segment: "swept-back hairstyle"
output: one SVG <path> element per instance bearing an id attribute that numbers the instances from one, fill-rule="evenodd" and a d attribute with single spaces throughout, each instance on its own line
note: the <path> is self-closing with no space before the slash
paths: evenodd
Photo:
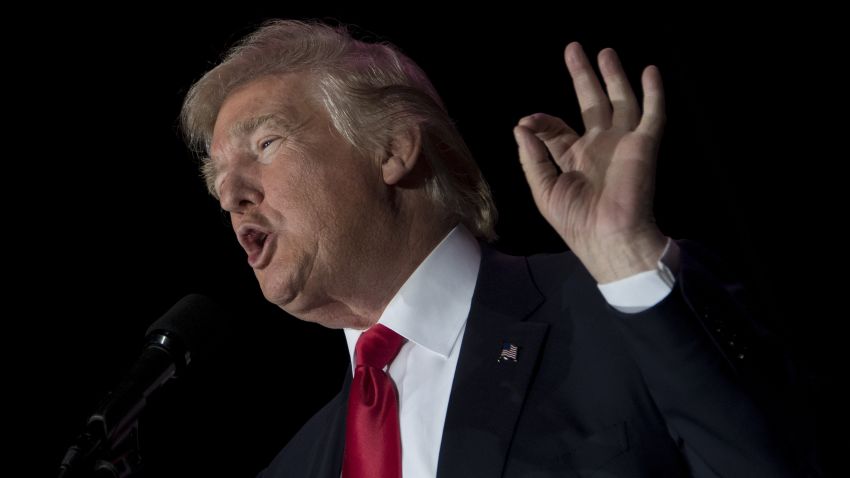
<path id="1" fill-rule="evenodd" d="M 422 134 L 422 154 L 432 172 L 425 185 L 427 194 L 436 207 L 463 223 L 478 237 L 493 241 L 495 237 L 494 226 L 497 214 L 489 188 L 464 141 L 446 111 L 441 99 L 423 71 L 396 47 L 388 43 L 367 43 L 354 39 L 346 27 L 336 27 L 313 21 L 271 20 L 244 38 L 228 51 L 223 61 L 193 85 L 186 96 L 181 113 L 183 133 L 191 149 L 199 155 L 208 189 L 215 196 L 208 154 L 213 130 L 219 110 L 228 95 L 241 86 L 258 78 L 288 73 L 310 74 L 314 98 L 324 105 L 336 130 L 359 152 L 369 157 L 379 157 L 386 149 L 395 133 L 411 127 L 419 127 Z"/>

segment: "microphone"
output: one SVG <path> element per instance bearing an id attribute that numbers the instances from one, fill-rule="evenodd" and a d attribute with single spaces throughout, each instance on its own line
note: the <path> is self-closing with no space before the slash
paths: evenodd
<path id="1" fill-rule="evenodd" d="M 113 452 L 129 438 L 134 438 L 138 417 L 145 406 L 149 396 L 172 378 L 182 374 L 194 357 L 208 349 L 222 336 L 221 330 L 225 323 L 225 313 L 210 299 L 200 294 L 191 294 L 184 297 L 148 328 L 143 351 L 126 376 L 107 396 L 88 419 L 83 432 L 68 449 L 60 465 L 59 478 L 67 478 L 86 468 L 95 467 L 106 476 L 126 476 L 138 465 L 137 451 L 132 443 L 130 453 L 119 457 L 117 465 L 125 470 L 118 470 L 113 463 L 102 460 L 95 462 L 101 452 Z"/>

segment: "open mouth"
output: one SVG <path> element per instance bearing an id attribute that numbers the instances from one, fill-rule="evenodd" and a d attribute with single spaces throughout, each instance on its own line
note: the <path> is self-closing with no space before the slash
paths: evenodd
<path id="1" fill-rule="evenodd" d="M 248 256 L 248 263 L 253 268 L 257 268 L 263 266 L 266 261 L 267 252 L 269 248 L 267 246 L 270 242 L 270 234 L 252 227 L 248 227 L 239 233 L 239 242 L 245 250 Z"/>

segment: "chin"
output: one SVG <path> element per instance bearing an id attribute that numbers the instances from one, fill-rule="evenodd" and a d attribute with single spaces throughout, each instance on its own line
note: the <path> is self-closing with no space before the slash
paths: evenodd
<path id="1" fill-rule="evenodd" d="M 305 291 L 311 271 L 311 261 L 302 258 L 280 258 L 281 262 L 272 261 L 266 268 L 254 271 L 265 299 L 271 303 L 276 305 L 292 316 L 304 320 L 304 316 L 317 306 L 317 302 L 321 302 L 321 297 L 317 297 L 313 294 Z M 297 264 L 297 267 L 285 267 L 290 264 Z"/>
<path id="2" fill-rule="evenodd" d="M 288 311 L 293 302 L 297 302 L 297 295 L 296 291 L 289 287 L 271 287 L 266 284 L 265 286 L 261 280 L 260 285 L 264 298 L 268 301 Z"/>
<path id="3" fill-rule="evenodd" d="M 279 271 L 273 271 L 268 267 L 259 271 L 254 269 L 254 273 L 264 297 L 268 301 L 282 307 L 294 300 L 297 295 L 297 288 L 292 280 L 286 274 Z"/>

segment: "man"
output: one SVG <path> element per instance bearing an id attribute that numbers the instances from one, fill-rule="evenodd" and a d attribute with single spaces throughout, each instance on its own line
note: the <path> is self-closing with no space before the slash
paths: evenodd
<path id="1" fill-rule="evenodd" d="M 339 395 L 309 421 L 261 476 L 486 476 L 799 476 L 798 466 L 775 420 L 760 405 L 760 391 L 750 380 L 750 361 L 762 359 L 746 316 L 695 245 L 668 239 L 654 223 L 652 209 L 655 163 L 664 124 L 664 96 L 659 69 L 649 66 L 642 73 L 642 109 L 612 48 L 599 52 L 604 91 L 579 43 L 568 44 L 564 56 L 580 103 L 585 132 L 581 135 L 558 118 L 539 113 L 521 119 L 514 129 L 519 157 L 538 209 L 571 249 L 569 253 L 525 258 L 505 256 L 489 247 L 496 215 L 487 185 L 423 71 L 392 46 L 355 41 L 343 30 L 313 23 L 276 20 L 250 35 L 191 88 L 181 116 L 189 142 L 205 157 L 203 169 L 209 188 L 227 212 L 266 298 L 295 317 L 345 331 L 353 364 Z M 395 348 L 380 365 L 362 364 L 364 339 L 388 329 Z M 367 394 L 387 402 L 374 419 Z M 723 339 L 729 332 L 740 338 L 737 345 Z"/>

